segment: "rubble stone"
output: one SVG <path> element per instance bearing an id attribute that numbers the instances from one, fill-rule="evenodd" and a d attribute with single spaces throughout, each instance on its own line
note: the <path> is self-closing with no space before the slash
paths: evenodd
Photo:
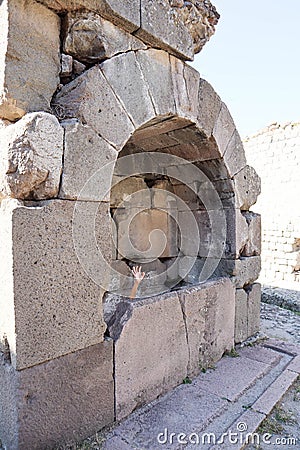
<path id="1" fill-rule="evenodd" d="M 2 145 L 1 149 L 0 180 L 0 197 L 11 197 L 21 199 L 44 199 L 57 197 L 62 169 L 63 145 L 63 130 L 55 116 L 42 112 L 36 113 L 29 113 L 16 123 L 3 128 L 0 132 Z"/>
<path id="2" fill-rule="evenodd" d="M 4 0 L 0 6 L 0 39 L 1 43 L 0 58 L 1 75 L 0 82 L 0 117 L 6 119 L 14 121 L 22 117 L 26 112 L 50 110 L 50 101 L 59 83 L 60 61 L 60 22 L 57 15 L 36 1 Z"/>

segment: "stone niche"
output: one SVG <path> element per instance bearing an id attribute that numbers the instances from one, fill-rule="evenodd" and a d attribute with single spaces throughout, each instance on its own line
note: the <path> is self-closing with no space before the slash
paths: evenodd
<path id="1" fill-rule="evenodd" d="M 253 168 L 247 165 L 241 140 L 226 106 L 208 82 L 186 63 L 200 49 L 213 33 L 219 15 L 210 2 L 82 0 L 6 0 L 0 3 L 1 38 L 0 109 L 0 224 L 1 283 L 0 304 L 0 440 L 10 450 L 54 447 L 85 438 L 158 397 L 217 361 L 229 349 L 258 331 L 259 319 L 260 286 L 255 282 L 260 272 L 260 217 L 250 210 L 260 192 L 260 181 Z M 133 282 L 130 267 L 141 264 L 146 274 L 135 299 L 128 298 Z"/>

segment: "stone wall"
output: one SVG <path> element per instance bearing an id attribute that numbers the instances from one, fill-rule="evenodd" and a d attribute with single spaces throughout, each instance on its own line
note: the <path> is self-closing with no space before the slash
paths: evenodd
<path id="1" fill-rule="evenodd" d="M 300 214 L 299 203 L 300 145 L 300 122 L 283 124 L 273 124 L 254 135 L 245 139 L 244 143 L 247 159 L 260 175 L 262 182 L 262 193 L 256 205 L 256 209 L 262 216 L 262 270 L 260 279 L 264 284 L 292 288 L 300 285 Z"/>

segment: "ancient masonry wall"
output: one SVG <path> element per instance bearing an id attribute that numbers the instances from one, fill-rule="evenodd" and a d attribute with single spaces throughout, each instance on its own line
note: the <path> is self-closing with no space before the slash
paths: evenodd
<path id="1" fill-rule="evenodd" d="M 245 139 L 244 144 L 247 159 L 260 175 L 262 182 L 262 192 L 256 205 L 256 210 L 262 214 L 262 269 L 260 278 L 261 282 L 270 285 L 281 285 L 288 288 L 292 288 L 294 283 L 300 286 L 300 211 L 299 188 L 300 164 L 300 122 L 283 124 L 273 124 L 254 135 Z"/>
<path id="2" fill-rule="evenodd" d="M 213 365 L 226 351 L 259 331 L 260 284 L 256 283 L 260 270 L 260 215 L 250 211 L 260 192 L 260 180 L 254 169 L 247 164 L 241 139 L 228 109 L 210 84 L 187 64 L 213 34 L 219 15 L 209 0 L 185 2 L 181 0 L 4 0 L 0 2 L 0 415 L 0 438 L 5 448 L 12 450 L 51 448 L 87 437 L 182 383 L 183 379 L 196 376 L 203 368 Z M 129 263 L 148 264 L 142 290 L 133 301 L 125 291 L 133 287 Z"/>

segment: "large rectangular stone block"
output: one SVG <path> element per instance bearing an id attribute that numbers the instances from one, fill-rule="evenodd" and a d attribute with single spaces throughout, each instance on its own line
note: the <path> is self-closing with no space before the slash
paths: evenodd
<path id="1" fill-rule="evenodd" d="M 182 304 L 187 331 L 189 351 L 189 357 L 188 376 L 195 376 L 199 374 L 201 368 L 206 367 L 214 363 L 221 358 L 225 351 L 231 349 L 234 345 L 234 327 L 235 305 L 235 290 L 230 280 L 225 278 L 207 282 L 179 293 L 179 297 Z"/>
<path id="2" fill-rule="evenodd" d="M 113 346 L 113 341 L 109 340 L 92 346 L 21 371 L 17 371 L 0 355 L 0 432 L 2 443 L 9 450 L 52 448 L 65 444 L 81 440 L 93 434 L 103 427 L 113 422 L 114 418 Z"/>
<path id="3" fill-rule="evenodd" d="M 13 121 L 23 116 L 26 112 L 37 111 L 48 111 L 50 107 L 50 102 L 59 82 L 60 60 L 60 21 L 57 15 L 36 1 L 12 0 L 5 0 L 0 2 L 0 65 L 1 69 L 0 80 L 0 117 Z"/>
<path id="4" fill-rule="evenodd" d="M 157 4 L 156 0 L 141 0 L 141 27 L 136 33 L 138 37 L 152 46 L 161 48 L 184 59 L 192 60 L 194 55 L 193 42 L 192 38 L 187 29 L 179 20 L 176 24 L 171 12 L 169 2 L 161 2 Z"/>
<path id="5" fill-rule="evenodd" d="M 261 254 L 261 217 L 259 214 L 248 211 L 242 212 L 247 222 L 248 226 L 248 238 L 247 242 L 243 251 L 243 256 L 256 256 Z"/>
<path id="6" fill-rule="evenodd" d="M 59 197 L 65 199 L 76 199 L 88 201 L 104 201 L 108 202 L 110 199 L 110 192 L 114 167 L 118 154 L 114 147 L 113 147 L 90 127 L 82 124 L 75 120 L 70 120 L 62 123 L 65 129 L 64 164 L 60 188 Z"/>
<path id="7" fill-rule="evenodd" d="M 261 293 L 261 286 L 259 283 L 255 283 L 247 287 L 248 301 L 248 336 L 251 336 L 258 332 L 260 328 L 260 315 Z"/>
<path id="8" fill-rule="evenodd" d="M 140 0 L 121 0 L 123 1 L 115 0 L 38 0 L 38 1 L 54 11 L 62 13 L 67 11 L 86 10 L 95 12 L 106 18 L 117 25 L 119 25 L 129 32 L 133 32 L 140 27 Z"/>
<path id="9" fill-rule="evenodd" d="M 115 313 L 108 324 L 110 335 L 115 341 L 115 372 L 116 414 L 117 420 L 124 418 L 136 408 L 153 400 L 182 382 L 187 373 L 188 355 L 188 350 L 185 326 L 180 303 L 176 292 L 137 301 L 119 303 Z"/>
<path id="10" fill-rule="evenodd" d="M 12 264 L 1 266 L 1 278 L 8 279 L 11 289 L 13 279 L 13 293 L 7 291 L 9 287 L 1 285 L 8 297 L 0 296 L 4 309 L 15 310 L 11 321 L 5 319 L 0 336 L 7 335 L 13 366 L 19 370 L 103 341 L 103 336 L 106 326 L 103 320 L 101 302 L 101 282 L 104 282 L 105 271 L 100 262 L 99 253 L 91 245 L 96 236 L 100 249 L 107 259 L 111 259 L 110 228 L 108 205 L 91 202 L 81 202 L 84 208 L 80 217 L 74 218 L 74 202 L 56 200 L 28 207 L 14 205 L 8 210 L 3 209 L 7 201 L 2 201 L 1 218 L 6 227 L 9 241 L 1 250 L 1 257 L 12 258 L 6 255 L 7 246 L 11 248 L 9 255 L 13 255 Z M 96 225 L 89 230 L 89 224 L 93 224 L 95 219 Z M 95 217 L 95 208 L 99 209 Z"/>
<path id="11" fill-rule="evenodd" d="M 220 276 L 230 276 L 234 283 L 237 288 L 241 288 L 248 284 L 252 284 L 259 276 L 261 268 L 261 258 L 258 256 L 253 256 L 251 257 L 242 257 L 238 259 L 234 260 L 225 259 L 221 259 L 218 267 L 217 272 Z"/>

